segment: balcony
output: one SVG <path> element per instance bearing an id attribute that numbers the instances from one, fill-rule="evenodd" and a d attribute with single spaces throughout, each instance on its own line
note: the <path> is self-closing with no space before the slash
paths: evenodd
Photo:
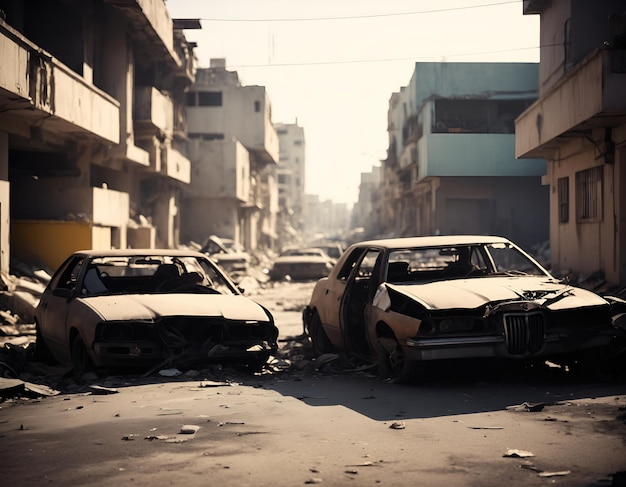
<path id="1" fill-rule="evenodd" d="M 129 197 L 128 193 L 97 187 L 90 187 L 83 190 L 87 197 L 87 202 L 91 203 L 92 223 L 99 225 L 117 227 L 127 225 L 129 218 Z"/>
<path id="2" fill-rule="evenodd" d="M 170 147 L 165 150 L 164 164 L 162 166 L 162 172 L 171 178 L 181 182 L 189 184 L 191 180 L 191 164 L 189 159 L 173 148 Z"/>
<path id="3" fill-rule="evenodd" d="M 476 134 L 454 133 L 442 133 L 425 136 L 419 142 L 418 162 L 420 179 L 427 177 L 464 176 L 500 177 L 521 176 L 540 176 L 546 173 L 546 161 L 542 159 L 517 160 L 514 155 L 515 138 L 514 134 Z"/>
<path id="4" fill-rule="evenodd" d="M 55 58 L 31 42 L 7 24 L 0 20 L 0 58 L 4 69 L 0 70 L 0 89 L 4 115 L 0 115 L 0 127 L 9 132 L 29 137 L 31 127 L 36 124 L 40 132 L 54 134 L 55 137 L 63 136 L 92 137 L 108 143 L 119 144 L 119 102 L 86 81 Z"/>
<path id="5" fill-rule="evenodd" d="M 626 84 L 626 50 L 597 50 L 578 65 L 574 70 L 540 98 L 516 120 L 516 144 L 515 153 L 518 158 L 550 158 L 555 150 L 562 144 L 562 138 L 595 128 L 615 126 L 626 122 L 626 99 L 623 94 Z"/>
<path id="6" fill-rule="evenodd" d="M 142 138 L 146 135 L 150 137 L 157 134 L 172 134 L 173 130 L 174 114 L 174 105 L 171 99 L 153 87 L 137 87 L 134 91 L 133 115 L 135 135 L 138 139 Z"/>
<path id="7" fill-rule="evenodd" d="M 174 33 L 173 24 L 163 0 L 103 0 L 108 4 L 116 7 L 123 16 L 128 20 L 133 40 L 161 60 L 169 69 L 176 70 L 183 66 L 183 62 L 176 51 L 174 45 Z"/>
<path id="8" fill-rule="evenodd" d="M 409 166 L 417 161 L 417 146 L 416 142 L 411 142 L 405 145 L 399 158 L 399 166 L 401 170 Z"/>

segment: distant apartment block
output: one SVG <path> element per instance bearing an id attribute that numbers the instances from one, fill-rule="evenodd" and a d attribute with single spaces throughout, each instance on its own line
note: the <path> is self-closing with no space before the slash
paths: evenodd
<path id="1" fill-rule="evenodd" d="M 388 155 L 382 166 L 380 203 L 376 221 L 370 222 L 381 235 L 400 236 L 473 233 L 502 235 L 525 245 L 541 242 L 548 239 L 548 188 L 540 181 L 546 170 L 546 162 L 539 157 L 521 161 L 515 158 L 515 119 L 536 100 L 538 64 L 534 63 L 427 63 L 417 62 L 410 84 L 392 95 L 389 102 L 388 123 L 389 144 Z"/>
<path id="2" fill-rule="evenodd" d="M 290 240 L 301 233 L 306 224 L 304 220 L 305 200 L 305 172 L 306 168 L 305 139 L 304 129 L 296 124 L 276 124 L 276 129 L 279 139 L 279 162 L 277 167 L 278 199 L 280 210 L 280 224 L 282 240 Z"/>
<path id="3" fill-rule="evenodd" d="M 200 243 L 212 234 L 232 239 L 249 250 L 274 246 L 277 238 L 278 191 L 275 179 L 275 169 L 279 156 L 279 141 L 271 119 L 271 102 L 264 86 L 242 86 L 236 72 L 227 70 L 225 59 L 212 59 L 210 68 L 198 68 L 194 84 L 187 95 L 186 109 L 192 166 L 191 184 L 185 192 L 181 223 L 183 240 L 192 240 Z"/>

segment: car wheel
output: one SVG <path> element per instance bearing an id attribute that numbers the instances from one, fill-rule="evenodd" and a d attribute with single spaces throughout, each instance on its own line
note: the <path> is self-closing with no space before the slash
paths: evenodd
<path id="1" fill-rule="evenodd" d="M 258 356 L 253 359 L 250 359 L 246 362 L 247 370 L 252 373 L 260 372 L 264 368 L 266 364 L 269 359 L 269 354 L 264 354 Z"/>
<path id="2" fill-rule="evenodd" d="M 42 335 L 39 323 L 38 322 L 35 324 L 36 330 L 36 339 L 33 360 L 47 364 L 51 365 L 57 363 L 52 354 Z"/>
<path id="3" fill-rule="evenodd" d="M 309 325 L 309 335 L 314 353 L 317 355 L 321 355 L 327 353 L 334 353 L 335 349 L 323 328 L 318 314 L 314 312 Z"/>
<path id="4" fill-rule="evenodd" d="M 380 371 L 383 376 L 390 379 L 393 383 L 404 384 L 409 384 L 416 383 L 421 377 L 423 369 L 423 364 L 419 361 L 408 359 L 399 343 L 396 340 L 390 351 L 379 342 L 377 342 L 376 349 Z"/>
<path id="5" fill-rule="evenodd" d="M 574 361 L 570 365 L 570 369 L 575 376 L 583 380 L 598 382 L 606 382 L 614 378 L 618 370 L 614 354 L 609 347 L 599 347 L 585 350 L 579 353 Z"/>
<path id="6" fill-rule="evenodd" d="M 80 335 L 76 335 L 72 343 L 71 354 L 71 358 L 74 374 L 74 378 L 77 382 L 81 380 L 84 374 L 90 372 L 94 372 L 95 368 L 88 353 L 87 349 Z"/>

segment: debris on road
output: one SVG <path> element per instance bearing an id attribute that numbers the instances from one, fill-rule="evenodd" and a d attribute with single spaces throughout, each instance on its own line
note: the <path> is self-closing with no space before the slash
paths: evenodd
<path id="1" fill-rule="evenodd" d="M 27 396 L 41 397 L 44 396 L 54 396 L 59 394 L 60 392 L 44 385 L 35 384 L 24 381 L 20 379 L 0 377 L 0 397 L 13 397 L 22 395 Z"/>
<path id="2" fill-rule="evenodd" d="M 179 434 L 187 434 L 185 435 L 195 434 L 200 428 L 199 426 L 195 425 L 182 425 L 180 429 Z"/>
<path id="3" fill-rule="evenodd" d="M 534 457 L 533 453 L 529 451 L 520 450 L 516 449 L 510 449 L 502 456 L 504 457 L 519 458 L 523 458 Z"/>
<path id="4" fill-rule="evenodd" d="M 572 472 L 569 470 L 564 470 L 566 471 L 545 472 L 541 472 L 539 473 L 539 477 L 547 477 L 564 476 L 568 475 Z"/>
<path id="5" fill-rule="evenodd" d="M 549 406 L 559 405 L 561 403 L 553 402 L 543 402 L 533 403 L 525 402 L 518 405 L 507 406 L 506 410 L 514 411 L 531 412 L 539 412 L 543 411 L 544 407 Z"/>

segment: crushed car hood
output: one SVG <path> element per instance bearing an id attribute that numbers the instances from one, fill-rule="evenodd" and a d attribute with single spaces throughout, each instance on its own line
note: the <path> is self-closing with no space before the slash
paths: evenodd
<path id="1" fill-rule="evenodd" d="M 166 316 L 188 316 L 197 317 L 202 316 L 221 317 L 232 320 L 247 320 L 268 321 L 268 316 L 260 305 L 242 296 L 195 294 L 142 294 L 134 295 L 95 296 L 80 299 L 97 313 L 105 320 L 110 321 L 137 320 L 152 320 Z"/>
<path id="2" fill-rule="evenodd" d="M 575 288 L 545 277 L 527 276 L 522 277 L 489 277 L 440 281 L 424 283 L 386 284 L 389 288 L 408 296 L 430 309 L 474 309 L 491 302 L 516 301 L 535 301 L 555 310 L 570 308 L 574 306 L 580 307 L 606 305 L 606 301 L 594 293 L 579 288 Z"/>

